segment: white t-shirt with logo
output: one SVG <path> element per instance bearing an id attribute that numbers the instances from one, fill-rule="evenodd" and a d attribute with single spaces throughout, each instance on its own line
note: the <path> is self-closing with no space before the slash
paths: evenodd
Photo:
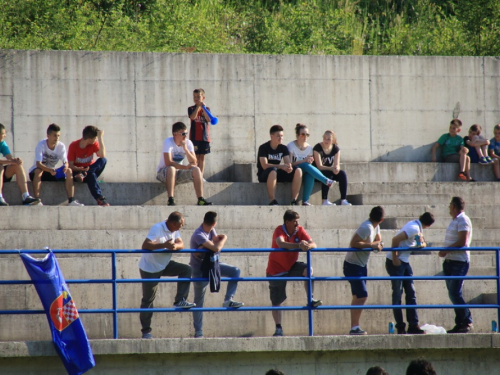
<path id="1" fill-rule="evenodd" d="M 294 163 L 294 162 L 303 160 L 309 156 L 313 156 L 313 149 L 311 145 L 306 146 L 304 150 L 300 150 L 296 145 L 294 141 L 291 141 L 287 146 L 288 149 L 290 154 L 291 162 Z"/>
<path id="2" fill-rule="evenodd" d="M 154 273 L 164 270 L 167 266 L 173 253 L 157 253 L 164 249 L 161 249 L 142 254 L 139 264 L 139 268 L 145 272 Z M 175 240 L 180 237 L 179 231 L 171 232 L 168 228 L 165 221 L 163 221 L 152 226 L 147 236 L 147 238 L 155 244 L 167 242 L 169 240 Z"/>
<path id="3" fill-rule="evenodd" d="M 397 234 L 397 235 L 403 232 L 405 232 L 408 238 L 402 241 L 398 245 L 398 247 L 403 248 L 413 248 L 417 247 L 415 237 L 418 233 L 422 233 L 423 229 L 422 230 L 422 225 L 419 220 L 412 220 L 405 224 L 402 228 Z M 402 262 L 408 263 L 412 250 L 408 251 L 398 251 L 398 257 Z M 392 261 L 392 251 L 388 251 L 386 257 Z"/>
<path id="4" fill-rule="evenodd" d="M 54 149 L 52 150 L 48 147 L 46 139 L 40 141 L 37 145 L 35 149 L 35 157 L 33 166 L 29 170 L 29 174 L 37 168 L 37 162 L 40 162 L 49 168 L 55 168 L 55 167 L 60 159 L 63 164 L 67 162 L 67 154 L 65 145 L 62 142 L 58 141 Z"/>
<path id="5" fill-rule="evenodd" d="M 170 137 L 164 140 L 163 146 L 162 153 L 157 169 L 157 173 L 161 169 L 166 167 L 163 154 L 167 153 L 171 154 L 172 160 L 177 163 L 182 163 L 182 162 L 186 156 L 186 153 L 182 145 L 178 147 L 175 142 L 173 137 Z M 190 152 L 194 153 L 194 146 L 191 140 L 187 139 L 185 140 L 187 148 Z"/>

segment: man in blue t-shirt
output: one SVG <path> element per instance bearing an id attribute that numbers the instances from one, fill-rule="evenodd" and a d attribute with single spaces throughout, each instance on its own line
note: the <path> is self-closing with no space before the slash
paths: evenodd
<path id="1" fill-rule="evenodd" d="M 30 196 L 28 192 L 25 173 L 23 167 L 23 161 L 19 158 L 14 158 L 5 140 L 6 136 L 6 129 L 4 125 L 0 123 L 0 152 L 6 159 L 0 159 L 0 206 L 8 206 L 8 204 L 3 197 L 2 191 L 3 191 L 3 182 L 10 182 L 15 175 L 16 177 L 16 181 L 21 192 L 24 205 L 35 205 L 40 203 L 40 199 Z"/>
<path id="2" fill-rule="evenodd" d="M 191 253 L 190 265 L 193 271 L 192 278 L 203 278 L 202 265 L 205 256 L 209 256 L 213 260 L 217 260 L 227 240 L 227 235 L 217 235 L 215 228 L 217 221 L 217 212 L 210 211 L 205 214 L 203 222 L 194 232 L 191 238 L 190 245 L 190 249 L 207 249 L 214 253 Z M 245 305 L 241 302 L 237 302 L 232 299 L 236 292 L 237 286 L 237 281 L 229 281 L 227 287 L 226 294 L 224 300 L 223 307 L 230 308 L 238 308 Z M 193 282 L 195 295 L 194 302 L 197 307 L 203 307 L 206 289 L 209 281 L 203 281 L 201 282 Z M 236 278 L 240 278 L 240 268 L 224 263 L 219 263 L 221 276 L 225 277 Z M 203 312 L 199 311 L 193 311 L 193 320 L 195 332 L 195 338 L 203 338 Z"/>

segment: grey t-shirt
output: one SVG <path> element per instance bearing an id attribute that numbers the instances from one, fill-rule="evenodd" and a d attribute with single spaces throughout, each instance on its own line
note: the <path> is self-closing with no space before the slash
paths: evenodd
<path id="1" fill-rule="evenodd" d="M 368 240 L 373 243 L 377 234 L 380 234 L 380 225 L 374 228 L 372 223 L 368 220 L 364 221 L 356 232 L 364 241 Z M 361 267 L 365 267 L 368 261 L 370 255 L 373 250 L 371 248 L 367 251 L 358 251 L 348 252 L 346 255 L 345 260 L 349 263 L 357 265 Z"/>
<path id="2" fill-rule="evenodd" d="M 203 229 L 203 225 L 200 225 L 194 232 L 191 238 L 190 243 L 190 249 L 199 249 L 203 248 L 202 244 L 208 241 L 212 241 L 213 237 L 218 236 L 214 228 L 207 234 Z M 192 268 L 196 270 L 200 270 L 205 253 L 191 253 L 190 260 L 190 264 Z"/>

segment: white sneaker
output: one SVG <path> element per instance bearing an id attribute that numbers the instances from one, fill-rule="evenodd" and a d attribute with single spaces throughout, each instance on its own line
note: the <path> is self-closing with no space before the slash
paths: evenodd
<path id="1" fill-rule="evenodd" d="M 302 206 L 312 206 L 312 204 L 308 201 L 303 201 Z"/>
<path id="2" fill-rule="evenodd" d="M 341 205 L 349 206 L 353 205 L 350 203 L 345 199 L 341 201 Z"/>
<path id="3" fill-rule="evenodd" d="M 324 200 L 322 204 L 322 205 L 327 206 L 335 206 L 336 204 L 331 202 L 328 200 Z"/>
<path id="4" fill-rule="evenodd" d="M 330 187 L 334 184 L 336 183 L 336 181 L 329 179 L 327 179 L 326 184 L 329 188 Z"/>
<path id="5" fill-rule="evenodd" d="M 67 205 L 70 206 L 83 206 L 85 205 L 76 200 L 73 200 L 72 202 Z"/>

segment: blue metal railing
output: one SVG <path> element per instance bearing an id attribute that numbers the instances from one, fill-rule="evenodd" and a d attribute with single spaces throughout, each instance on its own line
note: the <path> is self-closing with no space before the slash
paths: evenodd
<path id="1" fill-rule="evenodd" d="M 117 254 L 133 254 L 150 253 L 150 251 L 142 250 L 51 250 L 56 254 L 80 254 L 84 253 L 97 254 L 111 254 L 111 279 L 85 279 L 65 280 L 69 284 L 112 284 L 112 309 L 81 309 L 78 313 L 113 313 L 113 338 L 118 339 L 118 313 L 138 313 L 142 311 L 165 312 L 221 311 L 261 311 L 284 310 L 304 310 L 308 312 L 309 336 L 313 336 L 313 310 L 372 309 L 388 309 L 399 308 L 406 309 L 410 308 L 427 309 L 457 308 L 457 305 L 359 305 L 355 306 L 349 305 L 325 305 L 314 308 L 309 305 L 305 306 L 282 306 L 278 307 L 262 306 L 242 307 L 237 309 L 220 307 L 210 307 L 186 309 L 175 308 L 155 308 L 151 309 L 129 308 L 118 308 L 117 293 L 117 284 L 132 283 L 155 282 L 164 283 L 186 281 L 192 282 L 197 281 L 207 281 L 207 279 L 199 278 L 186 279 L 182 278 L 140 279 L 117 279 L 116 264 Z M 318 248 L 307 251 L 308 277 L 284 277 L 279 279 L 291 281 L 307 281 L 308 285 L 307 291 L 308 301 L 311 301 L 313 281 L 333 281 L 366 280 L 378 281 L 387 280 L 446 280 L 450 279 L 477 280 L 496 280 L 497 298 L 497 304 L 475 304 L 459 305 L 460 307 L 475 308 L 486 308 L 497 309 L 497 318 L 500 323 L 500 248 L 492 247 L 473 247 L 466 249 L 473 251 L 495 251 L 496 255 L 495 260 L 496 276 L 414 276 L 410 277 L 400 276 L 396 277 L 388 276 L 362 277 L 329 277 L 319 276 L 311 277 L 310 273 L 312 262 L 312 253 L 319 252 L 348 252 L 361 250 L 349 248 Z M 300 250 L 266 249 L 224 249 L 223 253 L 233 253 L 298 251 Z M 224 282 L 231 281 L 246 282 L 275 280 L 275 278 L 261 277 L 243 277 L 238 278 L 220 278 Z M 0 250 L 0 254 L 17 254 L 21 253 L 38 254 L 46 254 L 48 250 Z M 44 314 L 44 310 L 0 310 L 0 314 Z M 0 285 L 13 284 L 32 284 L 32 280 L 0 280 Z M 167 253 L 185 253 L 210 252 L 206 250 L 198 250 L 186 249 L 179 251 L 161 251 Z M 459 249 L 431 247 L 425 249 L 426 251 L 455 250 L 464 250 L 463 248 Z M 404 250 L 409 249 L 384 248 L 383 251 Z"/>

